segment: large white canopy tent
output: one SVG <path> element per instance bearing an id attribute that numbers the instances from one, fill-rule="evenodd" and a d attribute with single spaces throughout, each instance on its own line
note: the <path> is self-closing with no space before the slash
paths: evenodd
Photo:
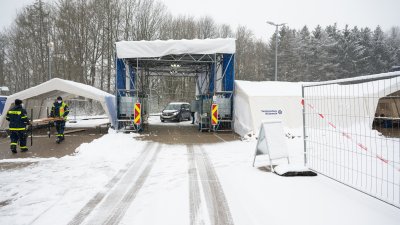
<path id="1" fill-rule="evenodd" d="M 170 77 L 171 67 L 175 64 L 181 67 L 189 66 L 185 69 L 179 68 L 187 74 L 195 73 L 199 78 L 199 83 L 196 87 L 196 94 L 203 94 L 209 90 L 213 92 L 214 82 L 216 91 L 233 91 L 234 71 L 233 73 L 234 63 L 232 55 L 235 54 L 236 48 L 235 39 L 231 38 L 216 38 L 218 39 L 169 40 L 139 41 L 122 41 L 116 42 L 117 68 L 117 77 L 116 81 L 118 90 L 133 90 L 136 83 L 137 75 L 135 75 L 141 67 L 148 67 L 146 72 L 150 75 L 155 75 L 159 76 L 164 71 Z M 217 59 L 213 57 L 217 54 L 225 54 L 223 66 L 215 66 L 215 71 L 211 72 L 213 77 L 215 72 L 215 78 L 211 79 L 206 76 L 204 69 L 197 66 L 208 64 L 218 64 Z M 152 69 L 156 66 L 157 69 Z M 210 81 L 205 80 L 210 79 Z"/>
<path id="2" fill-rule="evenodd" d="M 324 115 L 339 115 L 345 112 L 351 113 L 351 117 L 363 119 L 351 120 L 342 120 L 342 117 L 331 116 L 330 121 L 343 129 L 347 129 L 352 126 L 364 124 L 362 126 L 372 128 L 372 124 L 374 119 L 379 100 L 387 96 L 400 90 L 400 72 L 392 72 L 388 73 L 364 76 L 318 83 L 298 83 L 266 81 L 266 82 L 235 81 L 234 110 L 234 128 L 235 132 L 242 136 L 247 134 L 258 135 L 259 128 L 262 121 L 267 120 L 282 120 L 284 128 L 301 128 L 303 124 L 302 103 L 302 85 L 310 87 L 305 87 L 306 110 L 317 115 L 320 113 Z M 315 124 L 306 124 L 314 127 L 327 125 L 324 120 L 316 120 Z"/>
<path id="3" fill-rule="evenodd" d="M 191 89 L 196 93 L 189 92 L 184 97 L 179 95 L 180 100 L 189 101 L 197 97 L 203 107 L 199 107 L 199 115 L 203 115 L 201 124 L 207 129 L 211 126 L 206 124 L 210 121 L 207 117 L 210 113 L 211 106 L 207 106 L 211 101 L 211 96 L 218 96 L 218 100 L 222 103 L 224 107 L 220 104 L 220 112 L 224 111 L 223 118 L 224 122 L 219 123 L 218 129 L 226 128 L 232 129 L 232 100 L 234 85 L 234 55 L 236 47 L 234 38 L 219 38 L 217 39 L 171 40 L 137 41 L 124 41 L 116 42 L 116 88 L 117 102 L 118 106 L 117 111 L 119 124 L 123 124 L 130 119 L 128 115 L 132 115 L 132 112 L 125 109 L 132 109 L 131 103 L 139 101 L 143 107 L 141 108 L 143 118 L 142 122 L 146 122 L 146 115 L 150 110 L 146 109 L 147 104 L 143 104 L 148 98 L 151 102 L 151 98 L 150 86 L 155 87 L 162 87 L 163 91 L 159 90 L 164 95 L 170 94 L 168 88 L 163 88 L 164 83 L 159 80 L 166 78 L 170 78 L 179 79 L 187 77 L 195 82 L 195 88 Z M 149 85 L 153 82 L 160 85 Z M 133 100 L 130 98 L 139 98 Z M 165 100 L 169 98 L 162 98 Z"/>
<path id="4" fill-rule="evenodd" d="M 23 101 L 28 111 L 28 116 L 31 117 L 30 113 L 30 109 L 33 109 L 33 119 L 35 119 L 47 117 L 47 112 L 46 108 L 51 108 L 51 106 L 57 96 L 61 96 L 65 100 L 78 96 L 99 101 L 112 124 L 116 117 L 115 106 L 115 96 L 91 86 L 67 80 L 55 78 L 41 84 L 11 95 L 7 99 L 4 108 L 4 112 L 10 109 L 14 103 L 15 99 L 19 99 Z M 6 129 L 9 123 L 5 120 L 6 114 L 5 112 L 0 118 L 0 129 Z"/>

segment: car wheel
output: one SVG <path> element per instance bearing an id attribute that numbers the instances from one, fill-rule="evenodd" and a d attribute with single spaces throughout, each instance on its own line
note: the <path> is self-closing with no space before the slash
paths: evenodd
<path id="1" fill-rule="evenodd" d="M 164 122 L 166 120 L 161 120 L 161 122 Z"/>

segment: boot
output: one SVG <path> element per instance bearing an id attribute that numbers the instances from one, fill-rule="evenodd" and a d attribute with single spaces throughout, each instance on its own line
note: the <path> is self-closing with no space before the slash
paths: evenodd
<path id="1" fill-rule="evenodd" d="M 56 141 L 57 145 L 58 144 L 62 141 L 60 136 L 57 136 Z"/>
<path id="2" fill-rule="evenodd" d="M 11 146 L 11 150 L 13 154 L 17 153 L 16 147 L 17 146 L 13 145 Z"/>
<path id="3" fill-rule="evenodd" d="M 21 147 L 21 152 L 27 152 L 28 150 L 28 148 L 26 147 Z"/>

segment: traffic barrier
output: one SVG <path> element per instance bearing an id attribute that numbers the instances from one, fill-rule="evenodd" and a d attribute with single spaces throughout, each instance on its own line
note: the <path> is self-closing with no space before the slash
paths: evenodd
<path id="1" fill-rule="evenodd" d="M 139 103 L 135 103 L 134 112 L 134 124 L 139 125 L 141 124 L 141 104 Z"/>
<path id="2" fill-rule="evenodd" d="M 214 126 L 218 124 L 218 105 L 216 104 L 212 104 L 211 111 L 212 111 L 211 116 L 211 124 Z"/>

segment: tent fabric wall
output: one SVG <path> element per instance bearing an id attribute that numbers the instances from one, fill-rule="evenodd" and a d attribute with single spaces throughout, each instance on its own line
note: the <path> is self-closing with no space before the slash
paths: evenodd
<path id="1" fill-rule="evenodd" d="M 110 121 L 113 125 L 114 121 L 113 120 L 115 112 L 115 101 L 109 100 L 107 101 L 111 102 L 106 104 L 107 98 L 115 98 L 115 96 L 91 86 L 71 81 L 55 78 L 39 85 L 30 88 L 12 95 L 8 96 L 4 109 L 5 111 L 9 110 L 16 99 L 20 99 L 31 104 L 39 104 L 40 101 L 40 108 L 50 107 L 55 98 L 59 95 L 66 99 L 70 96 L 72 97 L 76 96 L 80 96 L 95 100 L 101 103 Z M 7 122 L 5 119 L 5 113 L 0 118 L 0 128 L 5 129 L 7 128 Z M 34 113 L 34 117 L 31 119 L 36 119 L 42 117 L 48 113 L 43 111 L 40 113 Z"/>
<path id="2" fill-rule="evenodd" d="M 129 79 L 129 89 L 127 87 L 127 90 L 131 90 L 135 90 L 135 75 L 136 71 L 134 66 L 131 64 L 129 64 L 129 77 L 128 75 Z"/>
<path id="3" fill-rule="evenodd" d="M 225 73 L 224 77 L 223 81 L 224 79 L 224 91 L 233 91 L 234 87 L 234 55 L 232 54 L 224 54 L 223 57 L 223 73 Z"/>
<path id="4" fill-rule="evenodd" d="M 301 128 L 303 124 L 302 113 L 303 106 L 301 105 L 302 95 L 302 85 L 317 85 L 305 88 L 306 110 L 311 113 L 315 113 L 317 117 L 319 112 L 324 115 L 331 122 L 342 129 L 347 129 L 354 126 L 372 127 L 373 122 L 379 99 L 400 90 L 400 85 L 399 72 L 386 73 L 359 77 L 319 83 L 296 83 L 267 81 L 263 82 L 235 81 L 234 108 L 234 128 L 235 132 L 242 136 L 251 133 L 257 136 L 260 124 L 264 120 L 269 120 L 278 119 L 282 120 L 284 128 Z M 322 127 L 327 125 L 325 120 L 315 120 L 314 124 L 307 124 L 307 126 L 314 127 Z M 350 119 L 343 120 L 342 116 L 330 116 L 333 115 L 349 115 L 354 118 L 358 120 Z M 337 84 L 344 81 L 347 83 Z M 312 108 L 307 105 L 312 105 Z"/>
<path id="5" fill-rule="evenodd" d="M 284 127 L 293 128 L 301 128 L 302 124 L 301 88 L 301 83 L 277 82 L 272 82 L 268 81 L 264 82 L 257 82 L 243 81 L 235 80 L 234 109 L 234 128 L 235 132 L 242 136 L 249 134 L 258 135 L 261 122 L 265 120 L 282 120 Z"/>
<path id="6" fill-rule="evenodd" d="M 211 67 L 210 69 L 209 84 L 209 90 L 208 90 L 210 94 L 214 93 L 214 85 L 215 85 L 214 83 L 216 74 L 215 71 L 215 63 L 213 63 L 209 66 Z"/>
<path id="7" fill-rule="evenodd" d="M 126 89 L 126 70 L 125 65 L 123 61 L 123 59 L 117 59 L 116 64 L 116 86 L 118 91 L 121 96 L 125 96 L 125 91 L 122 91 Z"/>
<path id="8" fill-rule="evenodd" d="M 251 112 L 251 108 L 249 102 L 249 98 L 244 89 L 243 91 L 240 86 L 236 86 L 236 88 L 234 94 L 234 102 L 235 102 L 233 110 L 234 120 L 234 131 L 241 136 L 245 136 L 246 134 L 251 133 L 254 131 L 253 124 L 253 119 Z"/>

